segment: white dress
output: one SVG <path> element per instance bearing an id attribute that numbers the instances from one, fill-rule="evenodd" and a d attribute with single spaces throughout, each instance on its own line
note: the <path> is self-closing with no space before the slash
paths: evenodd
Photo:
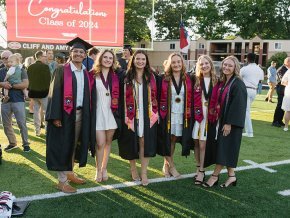
<path id="1" fill-rule="evenodd" d="M 139 137 L 143 137 L 144 133 L 144 116 L 143 99 L 143 83 L 141 84 L 136 83 L 138 82 L 134 82 L 134 88 L 136 91 L 135 95 L 138 99 L 138 107 L 137 106 L 136 104 L 136 112 L 138 109 L 138 118 L 139 118 L 138 123 L 137 130 L 137 134 Z M 139 107 L 139 111 L 138 108 Z"/>
<path id="2" fill-rule="evenodd" d="M 173 84 L 171 86 L 171 128 L 171 134 L 177 136 L 182 136 L 183 124 L 184 116 L 184 94 L 185 90 L 184 89 L 184 85 L 182 84 L 181 90 L 178 96 L 177 93 Z M 177 104 L 176 100 L 178 97 L 180 100 L 179 104 L 178 102 Z"/>
<path id="3" fill-rule="evenodd" d="M 108 96 L 105 94 L 109 92 L 107 90 L 104 86 L 101 79 L 98 76 L 96 79 L 96 86 L 97 100 L 96 105 L 97 103 L 96 112 L 96 130 L 104 130 L 117 129 L 117 124 L 113 115 L 111 108 L 111 94 Z"/>
<path id="4" fill-rule="evenodd" d="M 284 75 L 281 82 L 283 83 L 284 82 L 288 82 L 288 84 L 285 88 L 283 100 L 281 108 L 285 111 L 290 111 L 290 70 L 288 69 Z"/>
<path id="5" fill-rule="evenodd" d="M 208 107 L 204 105 L 206 101 L 203 93 L 202 96 L 202 103 L 203 117 L 204 117 L 201 123 L 195 121 L 193 129 L 192 136 L 193 139 L 206 140 L 207 138 L 207 131 L 206 126 L 208 111 Z M 206 91 L 207 93 L 208 91 L 210 82 L 210 78 L 209 77 L 205 77 L 204 80 Z"/>

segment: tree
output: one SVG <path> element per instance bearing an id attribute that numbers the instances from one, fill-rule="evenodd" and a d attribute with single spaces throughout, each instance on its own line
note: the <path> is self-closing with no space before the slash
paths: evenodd
<path id="1" fill-rule="evenodd" d="M 289 5 L 289 0 L 224 0 L 221 4 L 221 8 L 224 12 L 224 19 L 230 21 L 228 22 L 238 28 L 237 34 L 244 38 L 251 38 L 258 35 L 266 39 L 273 39 L 278 38 L 283 39 L 290 38 L 290 26 L 289 28 L 290 20 L 289 13 L 290 13 L 288 9 Z"/>
<path id="2" fill-rule="evenodd" d="M 194 22 L 190 19 L 192 15 L 190 12 L 190 7 L 192 7 L 194 1 L 192 0 L 182 0 L 184 1 L 176 0 L 159 0 L 156 2 L 155 9 L 155 16 L 154 14 L 156 24 L 156 28 L 157 32 L 156 37 L 160 39 L 178 39 L 179 37 L 179 26 L 181 19 L 182 19 L 186 28 L 192 28 L 192 23 Z"/>
<path id="3" fill-rule="evenodd" d="M 221 7 L 218 0 L 207 0 L 205 1 L 200 1 L 199 4 L 196 4 L 196 7 L 191 8 L 191 14 L 193 14 L 196 22 L 193 23 L 195 23 L 195 27 L 196 33 L 207 39 L 220 39 L 224 38 L 225 34 L 227 34 L 232 33 L 230 27 L 226 25 L 226 21 L 224 18 L 223 11 L 220 9 Z"/>
<path id="4" fill-rule="evenodd" d="M 276 62 L 278 67 L 283 65 L 285 58 L 287 58 L 287 56 L 288 56 L 286 52 L 279 52 L 277 53 L 276 53 L 268 59 L 267 63 L 267 67 L 269 67 L 270 66 L 272 61 L 275 61 Z"/>
<path id="5" fill-rule="evenodd" d="M 151 39 L 151 35 L 150 30 L 147 24 L 152 18 L 151 16 L 152 12 L 152 1 L 144 0 L 126 0 L 125 2 L 125 6 L 124 37 L 124 42 L 127 43 L 131 43 L 139 41 L 143 39 L 144 40 L 149 40 Z"/>

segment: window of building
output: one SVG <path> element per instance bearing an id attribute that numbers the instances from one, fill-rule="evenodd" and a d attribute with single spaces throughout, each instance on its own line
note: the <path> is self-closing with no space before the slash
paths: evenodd
<path id="1" fill-rule="evenodd" d="M 188 60 L 188 55 L 186 54 L 182 54 L 182 55 L 184 59 L 184 60 Z"/>
<path id="2" fill-rule="evenodd" d="M 281 50 L 282 48 L 282 43 L 278 42 L 279 43 L 275 43 L 274 48 L 275 46 L 275 50 Z"/>
<path id="3" fill-rule="evenodd" d="M 146 48 L 146 45 L 145 44 L 141 44 L 141 48 Z"/>
<path id="4" fill-rule="evenodd" d="M 175 44 L 173 43 L 170 44 L 170 48 L 171 50 L 175 49 Z"/>
<path id="5" fill-rule="evenodd" d="M 199 49 L 204 49 L 205 47 L 205 45 L 203 43 L 199 43 Z"/>

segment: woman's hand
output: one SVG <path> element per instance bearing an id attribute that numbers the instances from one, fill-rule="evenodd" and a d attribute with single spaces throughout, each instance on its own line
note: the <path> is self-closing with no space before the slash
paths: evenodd
<path id="1" fill-rule="evenodd" d="M 229 124 L 225 124 L 222 129 L 223 133 L 223 136 L 226 136 L 230 134 L 231 130 L 231 125 Z"/>
<path id="2" fill-rule="evenodd" d="M 62 127 L 62 125 L 61 120 L 54 120 L 53 123 L 56 127 Z"/>

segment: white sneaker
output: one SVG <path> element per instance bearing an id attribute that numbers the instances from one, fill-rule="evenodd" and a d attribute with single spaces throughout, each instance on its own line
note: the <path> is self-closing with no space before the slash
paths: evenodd
<path id="1" fill-rule="evenodd" d="M 250 137 L 253 137 L 253 134 L 247 133 L 242 133 L 242 136 L 248 137 L 252 138 Z"/>
<path id="2" fill-rule="evenodd" d="M 287 130 L 288 132 L 288 128 L 285 127 L 283 130 L 286 132 Z"/>

